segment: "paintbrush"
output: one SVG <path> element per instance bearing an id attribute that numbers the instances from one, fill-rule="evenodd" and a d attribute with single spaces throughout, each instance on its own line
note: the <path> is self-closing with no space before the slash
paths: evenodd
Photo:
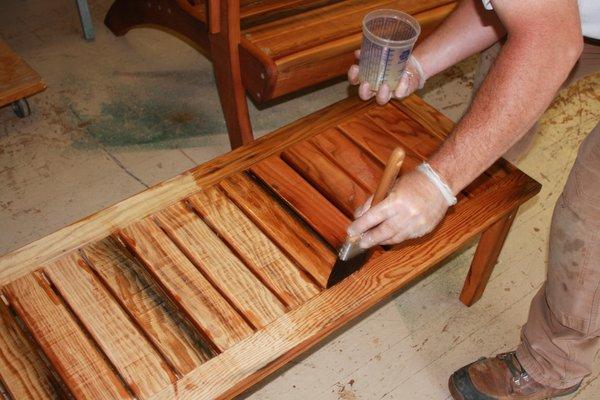
<path id="1" fill-rule="evenodd" d="M 361 236 L 347 237 L 339 251 L 337 260 L 331 271 L 327 284 L 327 288 L 331 287 L 361 268 L 368 260 L 374 249 L 367 249 L 361 248 L 359 244 Z M 382 177 L 376 190 L 371 203 L 372 208 L 386 197 L 397 177 L 405 157 L 405 152 L 400 146 L 394 149 L 388 160 Z"/>

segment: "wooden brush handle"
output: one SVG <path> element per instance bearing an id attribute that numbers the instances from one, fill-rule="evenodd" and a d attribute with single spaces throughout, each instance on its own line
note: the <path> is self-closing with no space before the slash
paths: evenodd
<path id="1" fill-rule="evenodd" d="M 372 201 L 371 206 L 374 206 L 383 200 L 387 195 L 398 175 L 405 157 L 405 151 L 400 147 L 396 147 L 390 156 L 387 163 L 381 180 L 380 181 Z"/>

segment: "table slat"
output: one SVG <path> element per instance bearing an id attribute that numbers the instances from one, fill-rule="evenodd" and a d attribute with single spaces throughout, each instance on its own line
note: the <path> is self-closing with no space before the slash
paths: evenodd
<path id="1" fill-rule="evenodd" d="M 292 146 L 282 153 L 282 158 L 290 165 L 305 179 L 309 182 L 320 192 L 349 217 L 353 216 L 355 210 L 364 203 L 370 194 L 338 166 L 330 160 L 313 145 L 309 141 L 304 141 Z"/>
<path id="2" fill-rule="evenodd" d="M 62 301 L 53 290 L 43 275 L 39 272 L 34 272 L 12 282 L 5 287 L 6 294 L 11 304 L 41 347 L 52 364 L 75 398 L 88 400 L 103 399 L 127 399 L 132 398 L 120 379 L 114 372 L 96 346 L 79 327 Z"/>
<path id="3" fill-rule="evenodd" d="M 54 387 L 51 375 L 33 345 L 23 333 L 5 303 L 0 300 L 0 380 L 10 395 L 12 399 L 29 399 L 33 400 L 52 399 L 57 399 L 61 396 Z"/>
<path id="4" fill-rule="evenodd" d="M 383 173 L 383 163 L 379 162 L 363 150 L 337 129 L 333 128 L 327 130 L 320 134 L 308 140 L 312 143 L 336 162 L 341 168 L 355 179 L 371 193 L 374 193 Z"/>
<path id="5" fill-rule="evenodd" d="M 248 324 L 185 256 L 151 218 L 146 218 L 125 228 L 120 232 L 120 236 L 141 261 L 154 278 L 160 283 L 165 291 L 180 308 L 194 325 L 214 346 L 216 350 L 222 351 L 254 332 Z"/>
<path id="6" fill-rule="evenodd" d="M 282 198 L 318 233 L 334 248 L 339 248 L 346 238 L 346 230 L 350 222 L 348 218 L 282 160 L 277 157 L 271 157 L 252 166 L 250 170 Z"/>
<path id="7" fill-rule="evenodd" d="M 274 242 L 292 259 L 318 282 L 321 287 L 325 287 L 327 282 L 331 267 L 335 261 L 336 257 L 333 251 L 313 234 L 307 230 L 307 226 L 303 224 L 293 216 L 256 182 L 243 173 L 233 175 L 218 184 L 224 190 L 229 198 Z"/>
<path id="8" fill-rule="evenodd" d="M 185 203 L 177 203 L 155 215 L 160 224 L 169 236 L 197 267 L 210 279 L 211 283 L 227 296 L 237 308 L 255 328 L 261 328 L 285 312 L 285 306 L 270 292 L 217 236 L 196 213 L 189 208 Z"/>
<path id="9" fill-rule="evenodd" d="M 158 391 L 175 380 L 175 376 L 163 359 L 131 321 L 128 316 L 98 279 L 79 254 L 73 253 L 45 267 L 44 271 L 76 316 L 120 374 L 136 396 L 147 397 Z"/>
<path id="10" fill-rule="evenodd" d="M 90 266 L 103 280 L 155 345 L 179 374 L 184 375 L 203 363 L 214 355 L 209 348 L 188 324 L 176 308 L 154 281 L 142 265 L 137 262 L 116 238 L 111 236 L 82 248 L 82 252 Z"/>
<path id="11" fill-rule="evenodd" d="M 293 263 L 284 254 L 232 201 L 228 199 L 222 191 L 215 187 L 211 187 L 189 198 L 190 204 L 233 249 L 236 253 L 272 291 L 283 302 L 288 306 L 295 307 L 318 293 L 318 287 Z"/>

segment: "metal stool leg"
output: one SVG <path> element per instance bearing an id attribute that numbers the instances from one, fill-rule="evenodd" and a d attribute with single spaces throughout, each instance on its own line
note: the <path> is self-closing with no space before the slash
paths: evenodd
<path id="1" fill-rule="evenodd" d="M 85 40 L 92 41 L 95 37 L 94 30 L 92 21 L 87 0 L 76 0 L 80 18 L 80 20 Z"/>

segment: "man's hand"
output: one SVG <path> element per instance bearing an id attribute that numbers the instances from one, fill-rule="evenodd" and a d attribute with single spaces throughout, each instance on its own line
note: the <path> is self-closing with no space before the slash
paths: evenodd
<path id="1" fill-rule="evenodd" d="M 361 207 L 356 212 L 357 219 L 351 224 L 348 230 L 348 236 L 354 236 L 363 235 L 359 246 L 367 248 L 380 244 L 385 245 L 397 244 L 405 240 L 422 236 L 432 231 L 442 219 L 448 208 L 448 204 L 439 189 L 430 181 L 428 177 L 419 171 L 416 170 L 406 174 L 396 182 L 388 197 L 374 207 L 370 208 L 371 198 Z"/>
<path id="2" fill-rule="evenodd" d="M 406 68 L 404 72 L 397 88 L 392 92 L 386 82 L 382 84 L 376 93 L 372 90 L 367 82 L 360 83 L 359 78 L 359 65 L 352 65 L 348 71 L 348 79 L 351 85 L 356 85 L 360 84 L 359 89 L 359 97 L 364 100 L 368 100 L 375 96 L 378 103 L 382 105 L 387 103 L 392 98 L 401 99 L 411 94 L 416 90 L 421 88 L 425 80 L 422 69 L 415 58 L 412 56 L 407 60 Z M 355 52 L 356 59 L 360 59 L 360 49 Z"/>

